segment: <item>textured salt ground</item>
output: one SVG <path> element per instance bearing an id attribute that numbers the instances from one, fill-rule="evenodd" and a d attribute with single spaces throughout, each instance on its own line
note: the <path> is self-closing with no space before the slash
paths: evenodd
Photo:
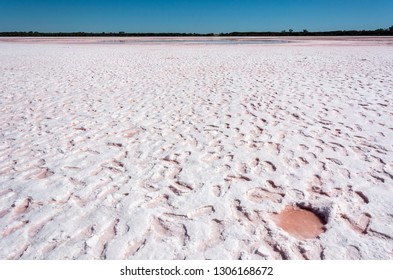
<path id="1" fill-rule="evenodd" d="M 0 259 L 393 259 L 393 118 L 392 105 L 393 79 L 392 46 L 311 46 L 122 46 L 0 43 Z M 274 217 L 289 206 L 311 211 L 324 223 L 324 231 L 314 238 L 297 238 L 278 226 Z"/>

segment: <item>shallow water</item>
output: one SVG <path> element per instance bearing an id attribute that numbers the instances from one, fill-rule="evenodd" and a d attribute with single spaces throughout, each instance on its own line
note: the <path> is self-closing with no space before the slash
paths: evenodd
<path id="1" fill-rule="evenodd" d="M 172 44 L 213 44 L 223 45 L 234 44 L 238 45 L 257 44 L 285 44 L 290 43 L 290 41 L 282 40 L 255 39 L 237 39 L 239 38 L 233 39 L 172 39 L 174 38 L 169 39 L 165 39 L 159 38 L 161 39 L 141 39 L 143 40 L 137 39 L 112 39 L 101 41 L 98 43 L 113 44 Z"/>

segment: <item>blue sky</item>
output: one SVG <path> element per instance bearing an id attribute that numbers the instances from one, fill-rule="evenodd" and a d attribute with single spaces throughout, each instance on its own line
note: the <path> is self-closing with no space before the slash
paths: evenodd
<path id="1" fill-rule="evenodd" d="M 0 31 L 74 32 L 78 31 L 93 32 L 180 32 L 215 33 L 237 31 L 278 31 L 291 29 L 295 30 L 324 31 L 331 30 L 368 29 L 386 28 L 393 25 L 393 0 L 127 0 L 0 0 Z"/>

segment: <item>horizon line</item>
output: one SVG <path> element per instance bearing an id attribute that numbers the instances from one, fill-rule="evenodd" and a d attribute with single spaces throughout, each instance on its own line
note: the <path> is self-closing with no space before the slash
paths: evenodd
<path id="1" fill-rule="evenodd" d="M 285 30 L 279 31 L 242 31 L 220 32 L 219 33 L 213 32 L 200 33 L 198 32 L 139 32 L 114 31 L 108 32 L 104 31 L 100 32 L 78 31 L 53 31 L 49 32 L 35 31 L 30 30 L 28 31 L 0 31 L 0 35 L 16 35 L 20 34 L 33 35 L 67 35 L 71 34 L 80 35 L 93 35 L 97 36 L 106 35 L 118 35 L 125 36 L 129 35 L 133 36 L 138 35 L 149 35 L 181 35 L 212 36 L 239 35 L 255 34 L 254 35 L 258 36 L 258 34 L 273 35 L 302 35 L 306 34 L 311 35 L 328 35 L 333 33 L 345 35 L 347 35 L 343 33 L 354 33 L 354 35 L 362 35 L 362 33 L 371 33 L 375 35 L 393 35 L 393 26 L 386 28 L 381 28 L 370 30 L 349 29 L 323 31 L 308 31 L 306 28 L 301 31 L 296 31 L 292 29 Z"/>

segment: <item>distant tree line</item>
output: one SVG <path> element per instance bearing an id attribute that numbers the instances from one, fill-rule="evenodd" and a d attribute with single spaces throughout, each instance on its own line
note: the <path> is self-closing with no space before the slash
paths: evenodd
<path id="1" fill-rule="evenodd" d="M 221 33 L 220 36 L 393 36 L 393 26 L 387 29 L 365 30 L 347 30 L 327 31 L 323 31 L 311 32 L 304 28 L 303 31 L 294 31 L 290 28 L 288 31 L 284 30 L 280 32 L 241 32 Z"/>
<path id="2" fill-rule="evenodd" d="M 222 36 L 226 37 L 235 36 L 306 36 L 304 35 L 311 36 L 393 36 L 393 26 L 386 29 L 366 30 L 348 30 L 326 31 L 309 32 L 306 28 L 301 31 L 296 31 L 289 29 L 288 31 L 284 30 L 280 32 L 236 32 L 213 34 L 215 33 L 139 33 L 113 32 L 90 33 L 88 32 L 35 32 L 31 31 L 27 32 L 0 32 L 0 37 L 180 37 L 203 36 Z"/>
<path id="3" fill-rule="evenodd" d="M 15 31 L 13 32 L 0 32 L 0 37 L 174 37 L 209 36 L 214 36 L 218 34 L 210 33 L 204 34 L 196 33 L 137 33 L 115 32 L 103 32 L 99 33 L 85 32 L 35 32 L 31 31 L 27 32 L 19 32 Z"/>

